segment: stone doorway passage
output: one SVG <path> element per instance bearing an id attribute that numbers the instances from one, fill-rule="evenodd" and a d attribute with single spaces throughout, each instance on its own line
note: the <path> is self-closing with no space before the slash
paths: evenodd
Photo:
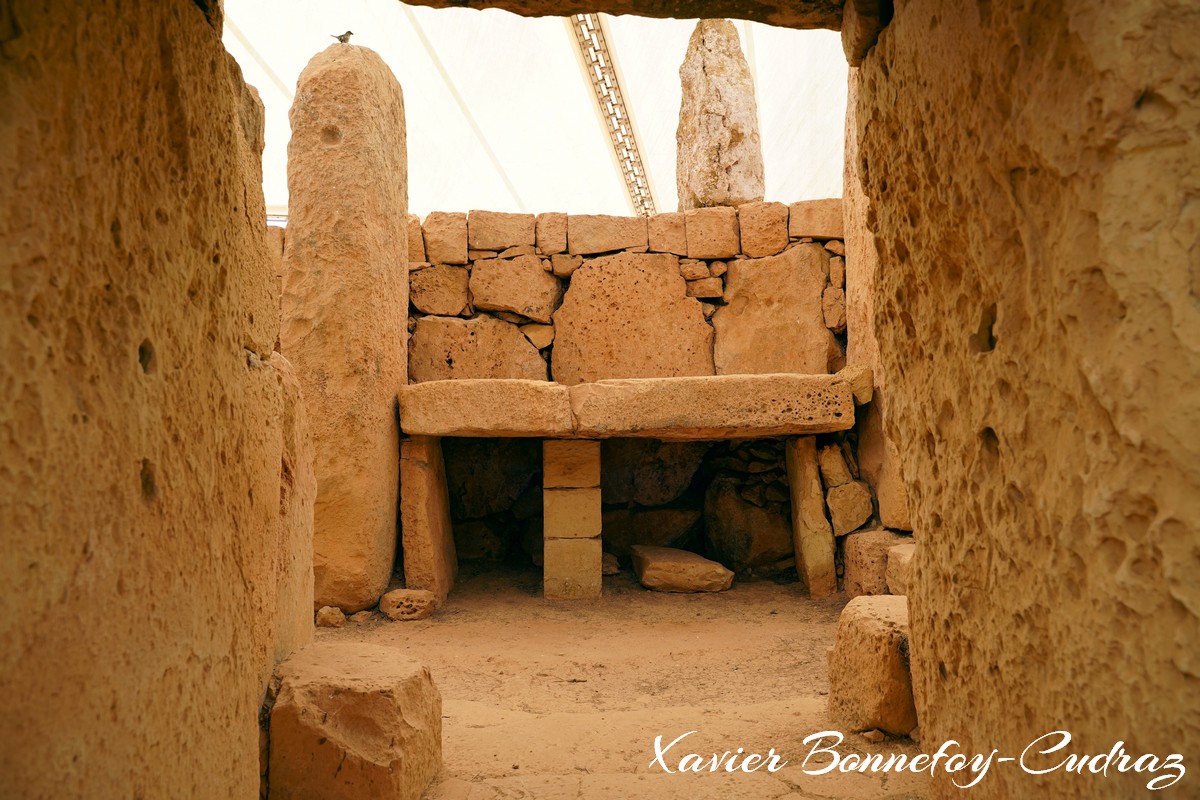
<path id="1" fill-rule="evenodd" d="M 408 385 L 400 390 L 400 423 L 407 437 L 402 445 L 401 498 L 405 579 L 409 588 L 428 589 L 444 599 L 453 583 L 457 567 L 450 494 L 442 450 L 443 439 L 530 437 L 541 438 L 543 594 L 548 600 L 592 600 L 601 594 L 602 554 L 601 439 L 634 437 L 676 441 L 704 441 L 786 436 L 795 564 L 813 597 L 837 591 L 833 535 L 825 516 L 813 434 L 848 430 L 854 423 L 854 404 L 869 399 L 870 372 L 846 369 L 835 375 L 749 375 L 600 381 L 568 387 L 553 383 L 516 380 L 449 380 Z"/>

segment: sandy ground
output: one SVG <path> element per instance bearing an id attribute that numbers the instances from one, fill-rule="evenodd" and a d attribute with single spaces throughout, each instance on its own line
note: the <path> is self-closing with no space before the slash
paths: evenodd
<path id="1" fill-rule="evenodd" d="M 425 800 L 573 799 L 752 800 L 819 798 L 918 798 L 926 795 L 925 778 L 911 775 L 806 774 L 802 763 L 812 747 L 801 742 L 809 734 L 837 728 L 826 718 L 826 657 L 844 597 L 811 602 L 796 584 L 746 583 L 717 595 L 669 595 L 644 591 L 628 573 L 605 578 L 604 597 L 595 602 L 553 603 L 540 598 L 540 571 L 505 566 L 485 571 L 467 566 L 447 604 L 429 620 L 401 623 L 378 620 L 319 632 L 317 636 L 363 640 L 397 647 L 428 665 L 443 696 L 444 767 Z M 687 731 L 697 731 L 669 749 L 663 760 L 674 770 L 686 753 L 700 753 L 706 762 L 725 751 L 768 754 L 770 747 L 789 763 L 777 771 L 666 773 L 655 760 L 654 737 L 663 736 L 663 746 Z M 907 738 L 872 745 L 853 733 L 836 749 L 841 753 L 918 752 Z M 815 755 L 807 768 L 826 763 Z"/>

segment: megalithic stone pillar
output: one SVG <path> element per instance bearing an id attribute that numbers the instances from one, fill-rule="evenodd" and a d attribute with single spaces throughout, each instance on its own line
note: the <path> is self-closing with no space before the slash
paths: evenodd
<path id="1" fill-rule="evenodd" d="M 405 120 L 401 87 L 384 61 L 371 49 L 336 43 L 314 57 L 301 74 L 291 112 L 292 137 L 288 149 L 289 216 L 284 268 L 281 347 L 299 375 L 313 433 L 318 491 L 314 516 L 314 554 L 315 604 L 337 606 L 350 613 L 374 605 L 388 583 L 395 555 L 399 453 L 396 393 L 407 380 L 407 169 Z"/>
<path id="2" fill-rule="evenodd" d="M 682 99 L 677 135 L 677 186 L 680 211 L 712 206 L 735 206 L 764 199 L 764 169 L 753 80 L 735 26 L 726 19 L 699 20 L 692 35 L 680 72 Z"/>

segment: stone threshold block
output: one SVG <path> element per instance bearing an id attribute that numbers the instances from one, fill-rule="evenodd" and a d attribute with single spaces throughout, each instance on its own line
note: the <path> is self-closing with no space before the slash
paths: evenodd
<path id="1" fill-rule="evenodd" d="M 524 437 L 596 439 L 619 437 L 641 437 L 680 441 L 793 436 L 846 430 L 854 426 L 856 385 L 862 374 L 854 371 L 854 383 L 844 374 L 828 375 L 772 374 L 620 379 L 566 386 L 550 382 L 515 379 L 480 379 L 432 381 L 401 386 L 398 391 L 402 431 L 410 435 L 490 437 Z"/>
<path id="2" fill-rule="evenodd" d="M 418 436 L 402 440 L 400 462 L 400 507 L 404 572 L 407 589 L 426 590 L 435 595 L 438 603 L 446 598 L 457 576 L 457 557 L 450 514 L 448 489 L 440 439 L 433 437 Z"/>
<path id="3" fill-rule="evenodd" d="M 895 735 L 908 735 L 917 725 L 909 659 L 909 627 L 907 598 L 893 596 L 854 597 L 845 607 L 839 619 L 835 640 L 829 659 L 829 712 L 832 719 L 846 732 L 859 732 L 876 729 Z"/>
<path id="4" fill-rule="evenodd" d="M 734 578 L 734 573 L 719 563 L 705 558 L 696 553 L 675 548 L 640 545 L 634 545 L 630 548 L 633 567 L 639 581 L 644 587 L 653 591 L 677 593 L 715 592 L 730 589 Z"/>
<path id="5" fill-rule="evenodd" d="M 358 642 L 329 641 L 308 645 L 278 666 L 279 693 L 270 715 L 269 766 L 269 791 L 272 798 L 293 798 L 419 800 L 439 770 L 442 757 L 442 700 L 427 668 L 394 648 Z"/>

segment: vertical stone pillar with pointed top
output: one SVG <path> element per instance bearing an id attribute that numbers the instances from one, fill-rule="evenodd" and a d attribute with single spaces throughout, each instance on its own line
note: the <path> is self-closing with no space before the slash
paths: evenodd
<path id="1" fill-rule="evenodd" d="M 680 72 L 682 99 L 677 135 L 677 186 L 680 211 L 712 206 L 735 206 L 764 199 L 764 170 L 753 79 L 735 27 L 728 19 L 699 20 L 692 35 Z"/>
<path id="2" fill-rule="evenodd" d="M 407 169 L 405 121 L 401 86 L 383 60 L 371 49 L 336 43 L 314 57 L 301 74 L 291 113 L 292 136 L 288 151 L 289 219 L 284 267 L 281 346 L 299 376 L 313 430 L 318 491 L 315 506 L 314 537 L 315 602 L 352 612 L 373 606 L 391 578 L 396 542 L 399 434 L 395 408 L 397 388 L 407 382 Z"/>

